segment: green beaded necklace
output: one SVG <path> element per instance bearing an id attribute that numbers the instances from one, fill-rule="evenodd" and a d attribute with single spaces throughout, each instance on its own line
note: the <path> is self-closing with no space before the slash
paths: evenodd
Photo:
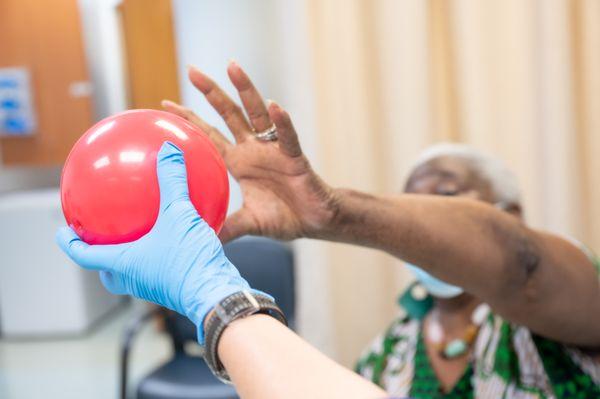
<path id="1" fill-rule="evenodd" d="M 447 359 L 451 359 L 460 357 L 468 351 L 474 341 L 481 326 L 490 312 L 488 304 L 482 303 L 475 308 L 471 315 L 471 323 L 464 332 L 463 337 L 450 340 L 451 341 L 440 341 L 436 348 L 443 357 Z M 407 313 L 410 317 L 422 321 L 433 306 L 433 298 L 419 282 L 414 282 L 398 300 L 399 305 L 404 308 Z"/>

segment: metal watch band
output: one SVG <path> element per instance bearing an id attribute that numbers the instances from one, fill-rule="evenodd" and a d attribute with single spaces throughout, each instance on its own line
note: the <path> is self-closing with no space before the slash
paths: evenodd
<path id="1" fill-rule="evenodd" d="M 230 295 L 222 300 L 215 306 L 214 311 L 206 323 L 205 334 L 205 339 L 204 358 L 207 364 L 215 376 L 225 383 L 231 383 L 230 379 L 219 358 L 217 350 L 219 341 L 223 332 L 228 325 L 235 320 L 257 313 L 270 315 L 287 326 L 287 321 L 283 313 L 273 300 L 268 297 L 245 290 Z"/>

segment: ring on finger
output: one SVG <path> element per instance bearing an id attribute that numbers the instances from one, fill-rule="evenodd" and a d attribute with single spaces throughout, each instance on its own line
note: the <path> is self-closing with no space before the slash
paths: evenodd
<path id="1" fill-rule="evenodd" d="M 274 123 L 272 126 L 265 130 L 260 132 L 255 133 L 256 140 L 257 139 L 261 141 L 274 141 L 278 139 L 278 135 L 276 127 Z"/>

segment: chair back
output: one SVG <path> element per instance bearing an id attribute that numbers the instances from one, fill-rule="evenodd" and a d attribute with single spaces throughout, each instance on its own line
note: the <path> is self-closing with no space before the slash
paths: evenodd
<path id="1" fill-rule="evenodd" d="M 289 246 L 281 242 L 261 237 L 246 236 L 233 241 L 225 245 L 224 250 L 227 257 L 238 269 L 240 273 L 249 283 L 251 287 L 269 294 L 274 297 L 278 305 L 287 317 L 290 328 L 295 328 L 295 291 L 293 254 Z M 174 348 L 177 353 L 183 351 L 184 344 L 189 341 L 197 341 L 196 326 L 185 317 L 175 312 L 168 311 L 165 318 L 165 326 L 173 341 Z"/>
<path id="2" fill-rule="evenodd" d="M 231 242 L 224 246 L 225 252 L 230 261 L 237 267 L 241 274 L 249 283 L 251 287 L 269 294 L 274 297 L 278 305 L 285 314 L 291 328 L 295 327 L 295 289 L 293 253 L 289 245 L 270 239 L 259 237 L 247 236 Z"/>

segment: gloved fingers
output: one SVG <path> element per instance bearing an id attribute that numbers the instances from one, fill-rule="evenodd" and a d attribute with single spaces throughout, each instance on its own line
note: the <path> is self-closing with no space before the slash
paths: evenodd
<path id="1" fill-rule="evenodd" d="M 164 142 L 157 156 L 157 172 L 160 191 L 160 207 L 162 212 L 173 203 L 179 200 L 188 200 L 189 196 L 186 167 L 182 151 L 176 146 L 169 142 Z"/>
<path id="2" fill-rule="evenodd" d="M 121 278 L 118 274 L 104 270 L 100 270 L 99 275 L 100 279 L 105 288 L 112 294 L 117 295 L 124 295 L 128 293 L 123 282 Z"/>
<path id="3" fill-rule="evenodd" d="M 125 244 L 113 245 L 90 245 L 82 241 L 70 227 L 60 227 L 56 234 L 56 241 L 60 248 L 77 264 L 84 268 L 92 270 L 109 270 L 114 267 L 116 258 L 122 253 Z"/>

